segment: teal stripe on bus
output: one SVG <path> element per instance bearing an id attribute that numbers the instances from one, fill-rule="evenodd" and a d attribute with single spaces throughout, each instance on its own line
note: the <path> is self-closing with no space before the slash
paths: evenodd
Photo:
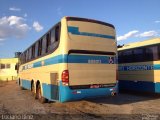
<path id="1" fill-rule="evenodd" d="M 54 64 L 63 63 L 80 63 L 95 64 L 116 64 L 116 57 L 104 56 L 87 55 L 73 55 L 63 54 L 65 55 L 60 55 L 56 56 L 40 61 L 30 64 L 28 64 L 24 66 L 23 65 L 23 70 L 32 68 L 36 68 L 38 67 L 50 65 Z"/>
<path id="2" fill-rule="evenodd" d="M 160 70 L 160 64 L 155 64 L 151 65 L 153 64 L 149 64 L 147 65 L 136 65 L 124 66 L 120 66 L 118 67 L 119 71 L 139 71 L 152 70 Z"/>
<path id="3" fill-rule="evenodd" d="M 115 39 L 115 36 L 107 35 L 103 34 L 99 34 L 86 32 L 80 32 L 78 27 L 72 26 L 68 26 L 68 32 L 69 32 L 75 35 L 89 36 L 98 37 L 111 39 Z"/>

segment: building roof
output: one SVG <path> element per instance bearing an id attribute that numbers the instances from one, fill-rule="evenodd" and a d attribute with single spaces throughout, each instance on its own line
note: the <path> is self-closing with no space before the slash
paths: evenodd
<path id="1" fill-rule="evenodd" d="M 18 58 L 2 58 L 1 60 L 0 58 L 0 63 L 17 63 L 18 62 Z"/>

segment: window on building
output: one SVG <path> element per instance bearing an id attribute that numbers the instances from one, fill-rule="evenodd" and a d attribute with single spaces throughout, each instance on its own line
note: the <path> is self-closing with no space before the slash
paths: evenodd
<path id="1" fill-rule="evenodd" d="M 0 64 L 0 68 L 3 69 L 5 69 L 5 64 Z"/>
<path id="2" fill-rule="evenodd" d="M 10 64 L 6 64 L 6 69 L 9 69 L 10 68 Z"/>

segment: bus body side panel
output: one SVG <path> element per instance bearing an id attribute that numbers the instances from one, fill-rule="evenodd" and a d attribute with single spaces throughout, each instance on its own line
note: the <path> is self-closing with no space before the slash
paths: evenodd
<path id="1" fill-rule="evenodd" d="M 123 64 L 119 64 L 119 89 L 124 91 L 127 90 L 136 91 L 145 92 L 156 93 L 160 93 L 160 76 L 159 78 L 160 72 L 160 62 L 158 61 L 154 61 L 152 62 L 145 62 L 133 63 Z"/>
<path id="2" fill-rule="evenodd" d="M 59 100 L 59 88 L 58 84 L 61 77 L 61 74 L 63 70 L 67 69 L 67 62 L 66 64 L 67 54 L 68 52 L 66 48 L 67 47 L 66 42 L 67 34 L 67 27 L 66 20 L 64 19 L 62 19 L 61 24 L 61 34 L 59 44 L 54 52 L 50 54 L 39 58 L 27 63 L 20 65 L 19 74 L 19 78 L 22 82 L 21 81 L 21 86 L 27 89 L 31 90 L 31 80 L 34 80 L 34 86 L 36 86 L 37 81 L 39 81 L 41 85 L 42 92 L 42 96 L 52 101 L 56 101 Z M 56 77 L 52 75 L 56 73 Z M 35 91 L 36 93 L 36 90 Z"/>
<path id="3" fill-rule="evenodd" d="M 119 86 L 120 90 L 124 90 L 125 91 L 129 90 L 141 92 L 160 93 L 160 38 L 153 38 L 155 39 L 151 39 L 137 42 L 131 43 L 121 46 L 118 48 L 119 64 Z"/>
<path id="4" fill-rule="evenodd" d="M 59 73 L 59 67 L 61 63 L 65 62 L 65 56 L 63 55 L 51 56 L 50 54 L 50 57 L 45 58 L 47 59 L 44 59 L 23 65 L 23 68 L 27 68 L 20 71 L 20 75 L 19 76 L 21 80 L 21 86 L 26 89 L 31 90 L 31 81 L 34 80 L 34 86 L 36 86 L 37 81 L 39 81 L 41 85 L 42 91 L 42 96 L 50 100 L 58 100 L 59 97 L 58 92 L 59 91 L 58 86 L 58 78 L 57 74 Z M 28 68 L 25 66 L 31 65 L 32 63 L 32 68 Z M 41 64 L 42 63 L 44 64 Z"/>
<path id="5" fill-rule="evenodd" d="M 23 79 L 21 81 L 21 86 L 26 89 L 31 90 L 31 81 Z"/>
<path id="6" fill-rule="evenodd" d="M 43 89 L 43 97 L 47 98 L 48 100 L 55 101 L 59 100 L 59 86 L 57 85 L 43 83 L 42 85 Z"/>
<path id="7" fill-rule="evenodd" d="M 160 93 L 160 82 L 155 83 L 153 82 L 142 81 L 138 81 L 134 80 L 136 81 L 124 80 L 119 80 L 119 89 L 123 91 L 132 90 L 130 91 L 145 92 L 156 93 Z"/>

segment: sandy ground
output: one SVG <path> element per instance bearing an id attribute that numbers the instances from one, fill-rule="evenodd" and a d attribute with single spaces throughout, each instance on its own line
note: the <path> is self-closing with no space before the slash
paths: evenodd
<path id="1" fill-rule="evenodd" d="M 16 83 L 16 81 L 12 81 L 10 82 L 0 83 L 0 119 L 7 119 L 7 115 L 11 115 L 8 117 L 12 117 L 16 115 L 20 118 L 20 117 L 28 119 L 36 119 L 41 120 L 45 119 L 46 120 L 50 119 L 59 120 L 95 120 L 105 120 L 107 119 L 116 120 L 159 120 L 160 118 L 160 96 L 158 95 L 150 95 L 144 94 L 146 95 L 138 94 L 140 95 L 130 94 L 126 93 L 120 94 L 114 97 L 108 97 L 92 99 L 63 103 L 55 103 L 53 102 L 42 104 L 37 100 L 35 100 L 33 94 L 28 90 L 21 90 L 19 86 Z"/>

